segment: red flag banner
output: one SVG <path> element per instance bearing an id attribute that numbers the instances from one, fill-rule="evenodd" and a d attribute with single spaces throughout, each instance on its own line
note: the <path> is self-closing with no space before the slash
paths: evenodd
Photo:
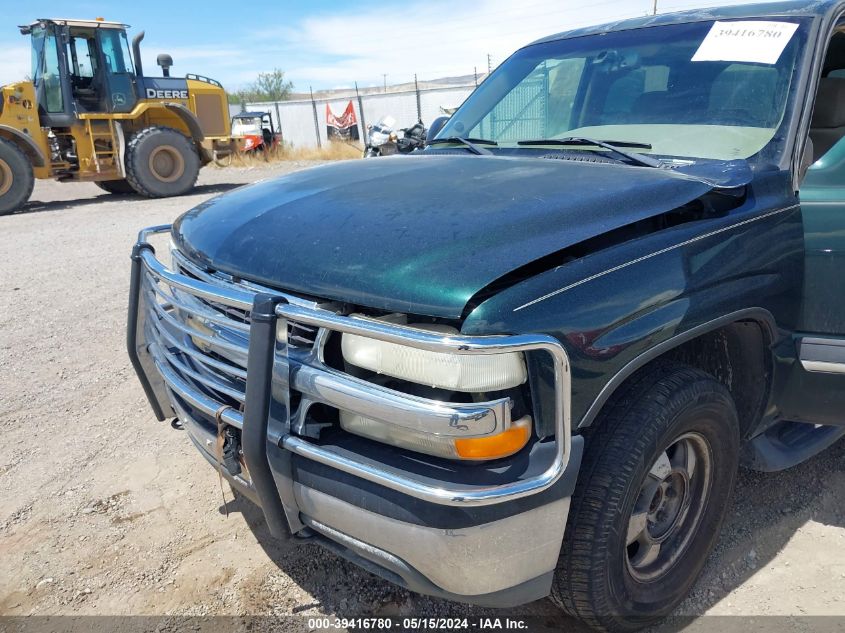
<path id="1" fill-rule="evenodd" d="M 342 114 L 339 116 L 334 115 L 328 103 L 326 105 L 327 138 L 330 140 L 359 140 L 359 135 L 357 123 L 357 118 L 352 101 L 350 100 Z"/>

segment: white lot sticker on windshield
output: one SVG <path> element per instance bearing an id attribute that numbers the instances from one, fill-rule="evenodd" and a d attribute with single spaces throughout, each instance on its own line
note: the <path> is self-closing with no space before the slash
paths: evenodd
<path id="1" fill-rule="evenodd" d="M 722 22 L 716 21 L 692 58 L 692 62 L 703 61 L 754 62 L 775 65 L 799 25 L 795 23 L 768 21 L 748 21 Z"/>

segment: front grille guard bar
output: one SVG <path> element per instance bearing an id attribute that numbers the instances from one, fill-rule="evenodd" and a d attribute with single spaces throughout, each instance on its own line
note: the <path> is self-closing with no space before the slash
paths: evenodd
<path id="1" fill-rule="evenodd" d="M 143 314 L 139 314 L 142 282 L 145 270 L 165 283 L 195 296 L 251 312 L 246 389 L 246 406 L 243 415 L 231 410 L 224 412 L 224 421 L 242 429 L 242 446 L 256 492 L 272 532 L 277 535 L 289 534 L 289 524 L 278 493 L 290 502 L 290 491 L 278 491 L 267 457 L 268 428 L 273 366 L 277 350 L 277 331 L 285 331 L 289 322 L 353 334 L 430 351 L 460 354 L 489 354 L 536 351 L 548 353 L 553 361 L 555 376 L 555 458 L 540 475 L 511 483 L 493 486 L 455 486 L 433 484 L 369 461 L 358 461 L 291 434 L 288 426 L 279 443 L 290 452 L 413 497 L 440 504 L 465 507 L 488 505 L 512 500 L 540 492 L 552 486 L 564 472 L 570 455 L 571 439 L 570 397 L 571 377 L 567 353 L 555 338 L 544 335 L 482 336 L 444 336 L 431 332 L 361 317 L 340 316 L 329 311 L 289 302 L 286 295 L 241 291 L 232 284 L 219 286 L 168 270 L 156 259 L 154 249 L 147 241 L 149 236 L 170 231 L 169 224 L 142 230 L 133 251 L 127 345 L 131 361 L 158 419 L 164 419 L 168 396 L 173 392 L 207 413 L 215 402 L 200 394 L 161 363 L 160 354 L 150 350 L 143 333 Z M 290 507 L 286 515 L 292 519 Z"/>

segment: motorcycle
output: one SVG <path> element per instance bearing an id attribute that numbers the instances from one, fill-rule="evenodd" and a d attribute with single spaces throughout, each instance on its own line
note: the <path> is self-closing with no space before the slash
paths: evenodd
<path id="1" fill-rule="evenodd" d="M 401 138 L 395 129 L 395 119 L 389 115 L 381 118 L 375 125 L 368 126 L 367 142 L 363 154 L 363 158 L 392 155 L 397 153 L 404 154 L 411 153 L 416 149 L 421 148 L 425 145 L 426 129 L 421 120 L 408 128 L 400 129 Z"/>
<path id="2" fill-rule="evenodd" d="M 427 130 L 421 120 L 410 127 L 402 130 L 404 136 L 397 140 L 397 150 L 401 153 L 411 153 L 417 149 L 421 149 L 425 146 Z"/>

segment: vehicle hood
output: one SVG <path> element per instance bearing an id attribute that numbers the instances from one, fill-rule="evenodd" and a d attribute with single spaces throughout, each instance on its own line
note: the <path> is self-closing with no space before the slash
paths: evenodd
<path id="1" fill-rule="evenodd" d="M 175 245 L 194 262 L 246 279 L 288 291 L 392 311 L 457 319 L 472 296 L 502 276 L 537 259 L 606 232 L 676 208 L 712 190 L 714 181 L 699 179 L 670 170 L 539 158 L 484 157 L 468 155 L 403 156 L 344 162 L 313 168 L 244 187 L 210 200 L 183 214 L 172 228 Z"/>

